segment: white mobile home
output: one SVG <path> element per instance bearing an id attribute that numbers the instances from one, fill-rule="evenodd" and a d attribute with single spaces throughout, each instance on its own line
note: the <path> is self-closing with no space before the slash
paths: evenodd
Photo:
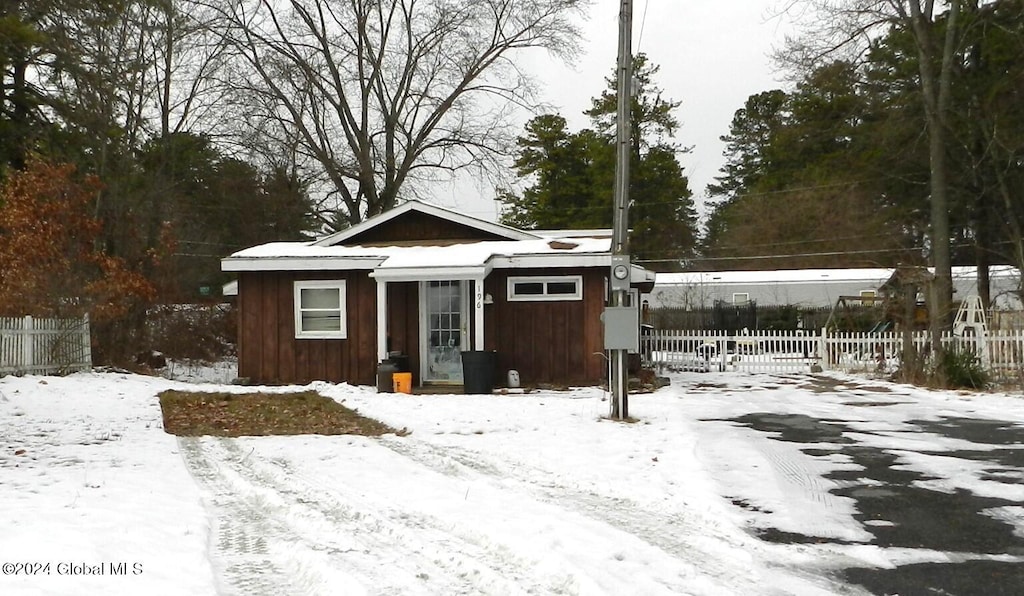
<path id="1" fill-rule="evenodd" d="M 716 301 L 739 304 L 755 301 L 759 306 L 788 305 L 807 307 L 832 307 L 840 296 L 860 296 L 866 298 L 878 296 L 878 288 L 889 279 L 895 270 L 891 268 L 859 268 L 855 269 L 803 269 L 795 270 L 658 273 L 653 291 L 647 298 L 649 306 L 694 309 L 712 306 Z M 990 284 L 993 306 L 999 308 L 1020 308 L 1020 271 L 1011 266 L 993 266 L 990 270 Z M 977 294 L 976 269 L 972 267 L 953 267 L 954 301 Z"/>

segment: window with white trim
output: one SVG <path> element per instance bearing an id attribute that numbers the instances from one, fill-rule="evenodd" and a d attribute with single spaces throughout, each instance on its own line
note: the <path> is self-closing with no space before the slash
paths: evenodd
<path id="1" fill-rule="evenodd" d="M 733 298 L 732 302 L 736 305 L 746 304 L 750 302 L 749 293 L 733 293 Z"/>
<path id="2" fill-rule="evenodd" d="M 544 276 L 508 277 L 508 301 L 565 301 L 582 300 L 582 276 L 577 275 L 573 276 Z"/>
<path id="3" fill-rule="evenodd" d="M 343 339 L 347 337 L 346 318 L 346 282 L 342 280 L 310 280 L 294 282 L 295 330 L 295 338 L 300 339 Z"/>
<path id="4" fill-rule="evenodd" d="M 859 294 L 860 294 L 860 300 L 862 305 L 867 306 L 873 306 L 875 302 L 876 295 L 875 291 L 871 290 L 861 290 Z"/>

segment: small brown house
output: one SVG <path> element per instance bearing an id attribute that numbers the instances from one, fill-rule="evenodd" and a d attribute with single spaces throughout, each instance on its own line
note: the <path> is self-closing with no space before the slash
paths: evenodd
<path id="1" fill-rule="evenodd" d="M 481 220 L 425 203 L 412 201 L 343 231 L 315 241 L 265 244 L 238 252 L 222 260 L 222 270 L 237 273 L 239 319 L 238 376 L 260 383 L 306 383 L 314 380 L 374 384 L 378 363 L 391 356 L 409 365 L 415 385 L 462 384 L 462 350 L 496 351 L 498 383 L 510 368 L 519 371 L 523 384 L 596 384 L 607 378 L 601 317 L 606 302 L 610 253 L 610 234 L 606 231 L 528 232 Z M 653 286 L 653 274 L 634 265 L 631 279 L 635 287 Z"/>

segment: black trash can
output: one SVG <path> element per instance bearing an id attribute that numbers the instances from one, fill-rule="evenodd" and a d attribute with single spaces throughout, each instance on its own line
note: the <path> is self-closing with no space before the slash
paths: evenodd
<path id="1" fill-rule="evenodd" d="M 385 360 L 380 362 L 377 368 L 377 392 L 388 393 L 394 391 L 393 382 L 393 373 L 398 372 L 398 369 L 394 363 L 389 360 Z"/>
<path id="2" fill-rule="evenodd" d="M 464 394 L 489 394 L 493 392 L 494 386 L 494 377 L 496 365 L 496 351 L 464 351 L 460 353 L 462 357 Z"/>
<path id="3" fill-rule="evenodd" d="M 411 372 L 410 363 L 410 356 L 398 353 L 400 354 L 393 354 L 388 358 L 396 367 L 396 372 Z"/>

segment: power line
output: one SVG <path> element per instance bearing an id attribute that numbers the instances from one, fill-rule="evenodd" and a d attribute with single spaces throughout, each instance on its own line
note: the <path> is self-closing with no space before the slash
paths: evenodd
<path id="1" fill-rule="evenodd" d="M 643 13 L 641 19 L 639 31 L 637 38 L 636 49 L 636 53 L 641 53 L 642 40 L 643 36 L 644 28 L 646 21 L 647 12 L 649 5 L 649 0 L 645 0 Z"/>
<path id="2" fill-rule="evenodd" d="M 724 198 L 730 199 L 751 198 L 763 196 L 781 195 L 802 192 L 856 186 L 860 184 L 885 180 L 885 177 L 877 177 L 815 185 L 756 192 L 748 192 Z M 673 202 L 659 201 L 631 201 L 630 207 L 655 206 L 671 206 Z M 584 205 L 572 207 L 573 211 L 592 211 L 604 209 L 611 210 L 611 204 L 603 205 Z M 500 201 L 501 207 L 509 204 Z M 482 211 L 469 211 L 471 212 L 482 213 Z M 693 196 L 687 198 L 692 202 Z"/>
<path id="3" fill-rule="evenodd" d="M 718 250 L 728 250 L 744 248 L 761 248 L 785 246 L 819 243 L 850 240 L 861 240 L 873 238 L 889 238 L 893 235 L 886 233 L 879 233 L 877 234 L 870 234 L 843 236 L 837 236 L 826 238 L 812 238 L 768 243 L 716 246 L 712 247 Z M 907 249 L 912 251 L 913 247 Z"/>
<path id="4" fill-rule="evenodd" d="M 778 195 L 801 192 L 854 186 L 865 183 L 887 180 L 889 178 L 882 176 L 872 178 L 867 178 L 848 181 L 843 181 L 825 184 L 805 186 L 773 190 L 754 192 L 745 192 L 731 196 L 723 195 L 726 199 L 752 198 L 756 197 Z"/>

